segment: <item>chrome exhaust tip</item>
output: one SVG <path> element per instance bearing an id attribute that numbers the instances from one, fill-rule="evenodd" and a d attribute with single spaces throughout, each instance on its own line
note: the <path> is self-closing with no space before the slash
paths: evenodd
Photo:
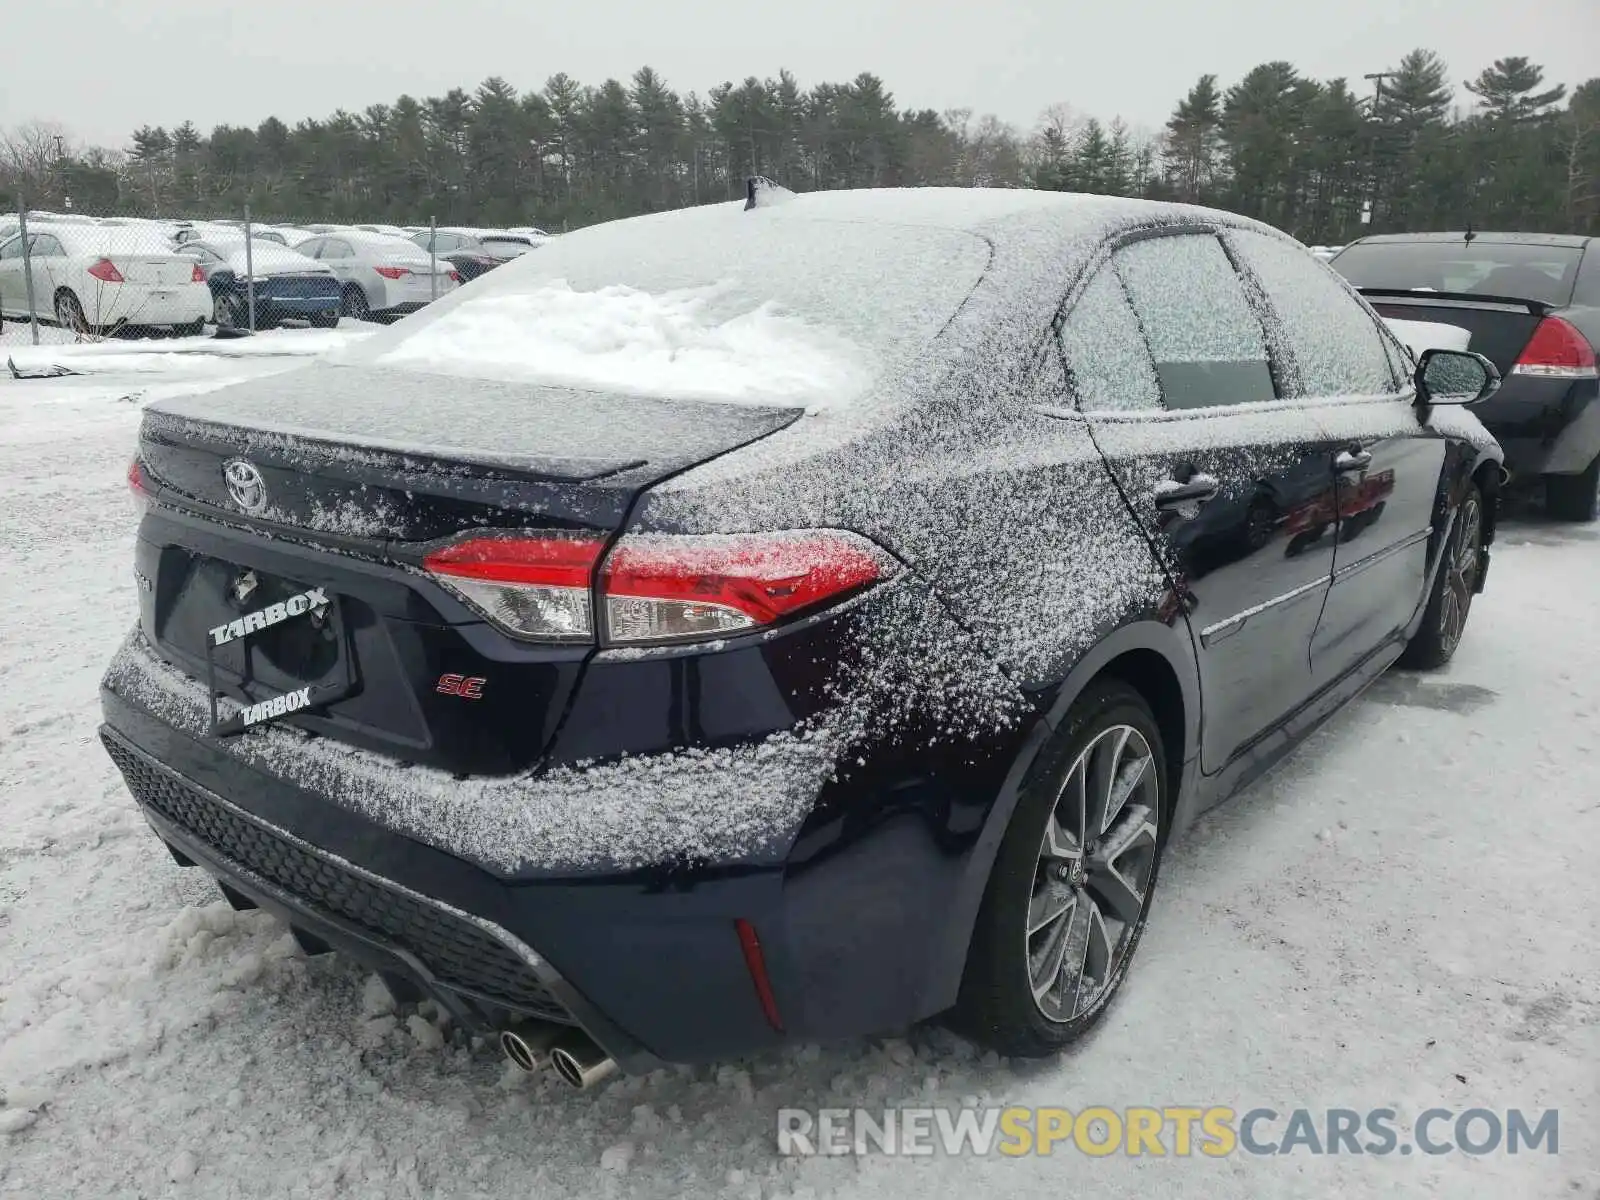
<path id="1" fill-rule="evenodd" d="M 550 1062 L 559 1076 L 570 1085 L 581 1090 L 589 1088 L 608 1078 L 618 1070 L 617 1063 L 588 1036 L 577 1030 L 568 1030 L 555 1044 L 550 1052 Z"/>
<path id="2" fill-rule="evenodd" d="M 535 1073 L 539 1071 L 551 1047 L 566 1031 L 562 1026 L 537 1022 L 525 1022 L 508 1027 L 500 1031 L 498 1040 L 501 1051 L 511 1064 L 525 1073 Z"/>

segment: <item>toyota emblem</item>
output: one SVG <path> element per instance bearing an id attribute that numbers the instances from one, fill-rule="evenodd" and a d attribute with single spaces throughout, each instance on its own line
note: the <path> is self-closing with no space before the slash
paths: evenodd
<path id="1" fill-rule="evenodd" d="M 260 512 L 266 507 L 267 493 L 265 482 L 259 470 L 249 461 L 242 459 L 232 459 L 223 464 L 223 476 L 230 497 L 241 510 L 252 515 Z"/>

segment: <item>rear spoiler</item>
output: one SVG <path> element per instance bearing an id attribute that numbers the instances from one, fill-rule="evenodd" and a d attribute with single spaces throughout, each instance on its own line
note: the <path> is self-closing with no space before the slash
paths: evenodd
<path id="1" fill-rule="evenodd" d="M 1364 297 L 1371 299 L 1377 298 L 1400 299 L 1412 302 L 1444 301 L 1460 304 L 1483 305 L 1499 305 L 1526 309 L 1532 315 L 1541 318 L 1557 306 L 1530 299 L 1467 293 L 1444 292 L 1425 289 L 1399 289 L 1358 287 L 1357 291 Z"/>

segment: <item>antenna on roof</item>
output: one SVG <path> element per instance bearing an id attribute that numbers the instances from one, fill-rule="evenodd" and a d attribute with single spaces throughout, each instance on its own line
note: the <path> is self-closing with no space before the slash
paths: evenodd
<path id="1" fill-rule="evenodd" d="M 768 207 L 785 202 L 794 198 L 795 193 L 765 177 L 753 176 L 747 178 L 745 211 L 760 207 Z"/>

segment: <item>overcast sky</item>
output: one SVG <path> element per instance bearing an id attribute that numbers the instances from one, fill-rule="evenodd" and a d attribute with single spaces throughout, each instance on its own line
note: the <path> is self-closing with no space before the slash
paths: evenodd
<path id="1" fill-rule="evenodd" d="M 521 90 L 536 89 L 555 71 L 595 84 L 651 64 L 679 91 L 704 91 L 722 81 L 792 69 L 803 86 L 876 72 L 904 107 L 970 107 L 1030 127 L 1042 108 L 1061 101 L 1089 114 L 1158 127 L 1198 75 L 1213 71 L 1225 87 L 1258 62 L 1282 58 L 1315 78 L 1347 77 L 1362 95 L 1371 89 L 1359 76 L 1392 65 L 1409 49 L 1424 45 L 1444 55 L 1456 86 L 1499 56 L 1522 54 L 1545 66 L 1547 80 L 1572 85 L 1600 73 L 1600 0 L 1328 0 L 1324 3 L 1241 0 L 1228 4 L 1143 0 L 1066 4 L 1035 0 L 657 0 L 543 0 L 384 0 L 380 3 L 345 0 L 16 0 L 0 25 L 0 127 L 34 119 L 61 122 L 78 141 L 124 147 L 136 125 L 255 124 L 270 114 L 290 121 L 393 100 L 402 93 L 425 98 L 499 74 Z"/>

